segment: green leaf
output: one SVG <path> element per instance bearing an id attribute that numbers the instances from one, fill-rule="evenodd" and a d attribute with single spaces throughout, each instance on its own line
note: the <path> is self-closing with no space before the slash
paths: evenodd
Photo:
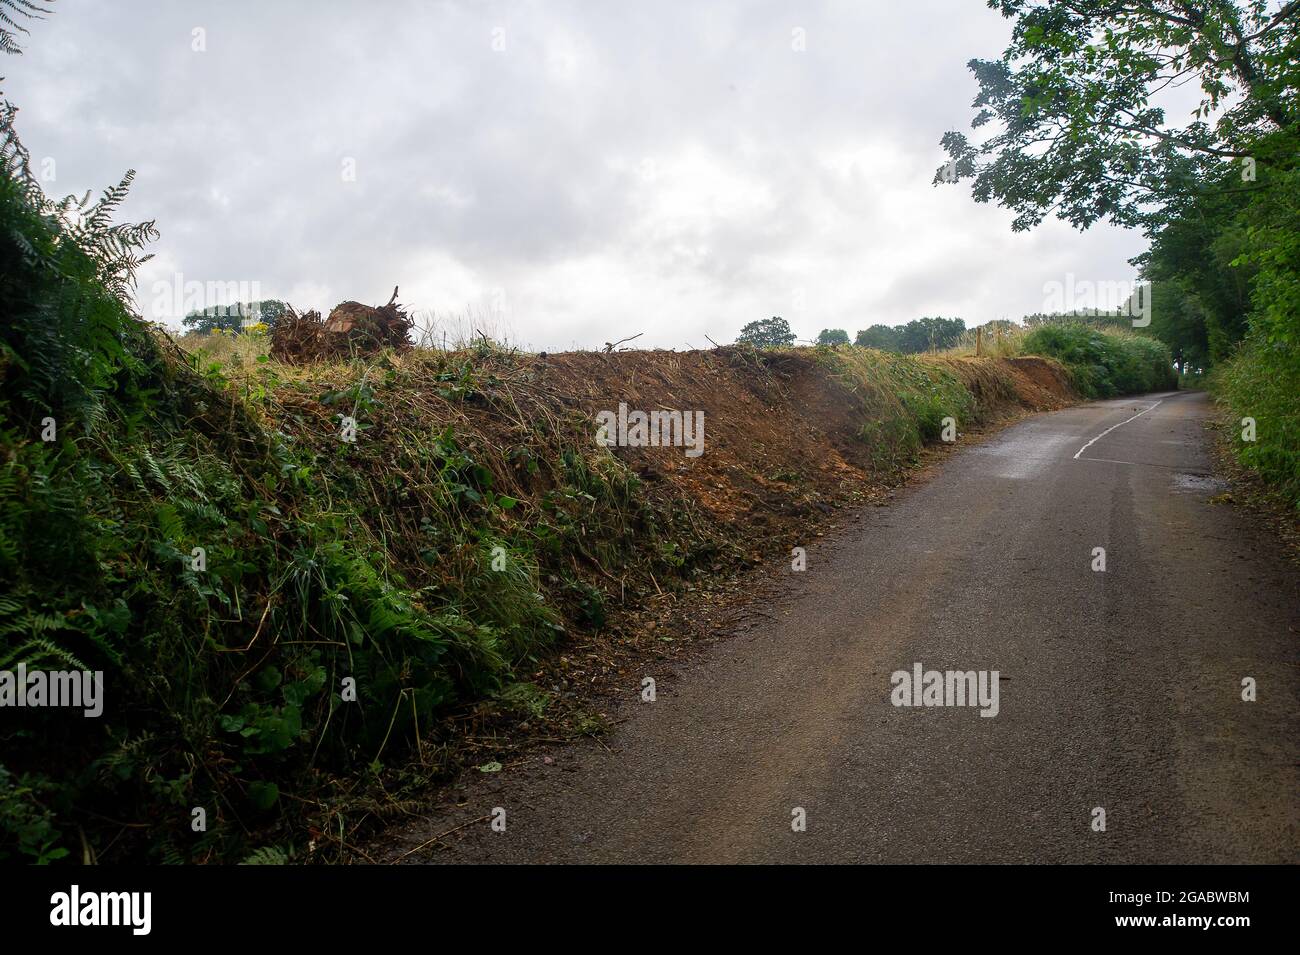
<path id="1" fill-rule="evenodd" d="M 278 801 L 279 789 L 277 784 L 259 781 L 255 781 L 249 784 L 249 798 L 255 807 L 264 811 L 269 809 Z"/>

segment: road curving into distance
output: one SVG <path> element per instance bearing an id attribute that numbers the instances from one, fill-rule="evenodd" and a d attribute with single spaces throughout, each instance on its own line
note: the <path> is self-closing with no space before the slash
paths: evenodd
<path id="1" fill-rule="evenodd" d="M 565 748 L 490 777 L 471 773 L 465 804 L 413 826 L 402 838 L 410 846 L 452 829 L 434 850 L 408 855 L 406 862 L 1125 862 L 1300 862 L 1297 631 L 1300 627 L 1300 573 L 1278 545 L 1231 506 L 1217 504 L 1206 427 L 1212 407 L 1202 393 L 1172 393 L 1083 405 L 1032 418 L 946 459 L 932 478 L 808 548 L 808 570 L 794 573 L 761 626 L 710 647 L 674 675 L 660 674 L 656 702 L 639 704 L 604 742 Z M 983 706 L 894 706 L 917 665 L 927 670 L 997 673 L 996 716 L 988 682 Z M 505 809 L 505 832 L 494 831 L 487 820 L 497 806 Z M 1255 680 L 1257 700 L 1243 701 L 1244 678 Z"/>

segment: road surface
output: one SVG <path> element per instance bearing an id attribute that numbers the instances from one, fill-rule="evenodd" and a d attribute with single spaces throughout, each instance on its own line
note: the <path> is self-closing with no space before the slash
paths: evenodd
<path id="1" fill-rule="evenodd" d="M 1094 403 L 1032 418 L 946 459 L 933 477 L 809 549 L 807 571 L 794 573 L 763 626 L 714 646 L 661 682 L 655 703 L 633 703 L 631 717 L 603 742 L 560 749 L 494 776 L 471 775 L 466 804 L 422 822 L 405 835 L 407 846 L 504 808 L 505 832 L 473 821 L 407 862 L 915 862 L 1300 862 L 1297 713 L 1300 574 L 1275 542 L 1229 505 L 1216 504 L 1206 425 L 1211 407 L 1202 393 L 1182 393 Z M 918 665 L 924 669 L 998 672 L 997 715 L 982 716 L 980 706 L 895 706 L 892 674 Z M 1243 701 L 1243 678 L 1255 680 L 1257 700 Z M 1105 549 L 1105 571 L 1096 570 L 1097 548 Z"/>

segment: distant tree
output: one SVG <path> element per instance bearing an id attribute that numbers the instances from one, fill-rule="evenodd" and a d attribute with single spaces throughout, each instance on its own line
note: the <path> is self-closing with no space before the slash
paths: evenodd
<path id="1" fill-rule="evenodd" d="M 876 324 L 867 329 L 858 331 L 854 344 L 879 350 L 896 352 L 900 351 L 900 342 L 899 329 L 881 324 Z"/>
<path id="2" fill-rule="evenodd" d="M 853 340 L 854 344 L 859 344 L 866 348 L 876 348 L 880 351 L 887 352 L 902 351 L 898 342 L 898 329 L 890 325 L 873 325 L 868 329 L 864 329 L 858 333 L 858 337 Z"/>
<path id="3" fill-rule="evenodd" d="M 817 343 L 821 345 L 829 345 L 848 344 L 850 340 L 846 331 L 841 329 L 823 329 L 819 334 L 817 338 Z"/>
<path id="4" fill-rule="evenodd" d="M 908 323 L 900 329 L 899 351 L 911 354 L 944 349 L 956 344 L 966 330 L 964 320 L 938 317 L 925 317 Z"/>
<path id="5" fill-rule="evenodd" d="M 258 308 L 260 321 L 269 328 L 273 328 L 277 320 L 289 310 L 288 303 L 280 300 L 263 300 L 256 303 L 250 303 Z"/>
<path id="6" fill-rule="evenodd" d="M 1245 334 L 1259 262 L 1250 252 L 1258 233 L 1252 236 L 1244 209 L 1251 197 L 1280 209 L 1284 203 L 1264 190 L 1257 193 L 1231 193 L 1234 178 L 1243 189 L 1238 168 L 1227 169 L 1216 186 L 1222 195 L 1207 191 L 1195 200 L 1191 209 L 1171 219 L 1152 239 L 1149 251 L 1133 260 L 1143 268 L 1143 277 L 1153 283 L 1153 330 L 1177 355 L 1184 354 L 1198 366 L 1227 359 Z M 1290 139 L 1300 149 L 1300 121 Z M 1261 181 L 1266 188 L 1277 178 Z M 1293 270 L 1300 265 L 1292 260 Z"/>
<path id="7" fill-rule="evenodd" d="M 1171 281 L 1155 283 L 1153 295 L 1160 301 L 1160 307 L 1153 309 L 1151 327 L 1144 330 L 1168 345 L 1175 362 L 1180 368 L 1207 367 L 1212 364 L 1215 350 L 1221 356 L 1227 344 L 1226 337 L 1222 335 L 1218 314 L 1210 312 L 1205 299 L 1189 288 L 1190 282 Z"/>
<path id="8" fill-rule="evenodd" d="M 757 347 L 779 347 L 791 345 L 795 340 L 795 336 L 786 320 L 775 316 L 769 319 L 757 320 L 744 326 L 736 343 L 753 345 Z"/>
<path id="9" fill-rule="evenodd" d="M 237 309 L 219 306 L 193 311 L 186 314 L 182 320 L 182 324 L 192 331 L 202 334 L 210 334 L 217 331 L 237 333 L 240 329 L 241 319 Z"/>
<path id="10" fill-rule="evenodd" d="M 277 320 L 288 310 L 288 304 L 278 300 L 264 300 L 258 302 L 240 303 L 228 306 L 213 306 L 186 314 L 181 323 L 193 331 L 208 335 L 217 330 L 234 334 L 240 334 L 247 324 L 258 322 L 272 328 Z"/>

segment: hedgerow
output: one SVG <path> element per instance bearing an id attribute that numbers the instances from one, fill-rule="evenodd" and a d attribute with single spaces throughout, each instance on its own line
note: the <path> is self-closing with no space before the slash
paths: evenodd
<path id="1" fill-rule="evenodd" d="M 1025 336 L 1020 346 L 1022 354 L 1052 357 L 1063 363 L 1072 374 L 1077 388 L 1085 397 L 1102 398 L 1177 388 L 1177 376 L 1168 346 L 1154 339 L 1136 335 L 1116 335 L 1082 323 L 1053 323 L 1037 327 Z"/>

